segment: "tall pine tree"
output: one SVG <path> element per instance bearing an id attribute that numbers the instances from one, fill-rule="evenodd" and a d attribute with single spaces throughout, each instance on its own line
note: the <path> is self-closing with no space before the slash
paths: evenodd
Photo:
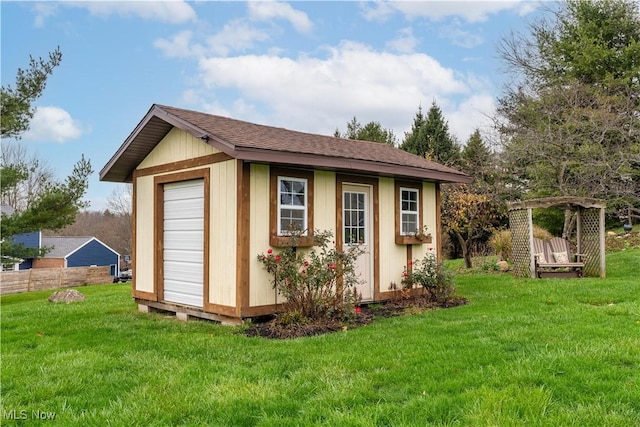
<path id="1" fill-rule="evenodd" d="M 88 204 L 82 200 L 88 187 L 88 178 L 92 172 L 90 162 L 83 156 L 75 165 L 72 173 L 62 182 L 48 181 L 39 193 L 33 197 L 26 209 L 8 214 L 4 212 L 1 214 L 2 224 L 0 228 L 1 251 L 4 262 L 41 255 L 45 252 L 41 248 L 31 249 L 15 243 L 12 237 L 18 234 L 46 229 L 58 230 L 74 222 L 77 212 Z M 49 60 L 30 58 L 29 69 L 18 69 L 16 79 L 15 88 L 2 86 L 0 96 L 2 116 L 1 125 L 1 137 L 19 139 L 28 128 L 35 111 L 32 104 L 44 91 L 48 76 L 52 74 L 53 69 L 59 65 L 62 57 L 61 50 L 57 49 L 49 55 Z M 29 171 L 28 164 L 4 163 L 0 167 L 0 195 L 4 201 L 5 195 L 22 181 L 28 178 Z"/>
<path id="2" fill-rule="evenodd" d="M 453 137 L 450 135 L 448 124 L 444 117 L 440 108 L 434 101 L 431 106 L 425 118 L 422 114 L 422 108 L 420 107 L 414 119 L 411 132 L 405 134 L 405 139 L 400 148 L 409 152 L 445 165 L 456 165 L 460 158 L 460 148 Z"/>

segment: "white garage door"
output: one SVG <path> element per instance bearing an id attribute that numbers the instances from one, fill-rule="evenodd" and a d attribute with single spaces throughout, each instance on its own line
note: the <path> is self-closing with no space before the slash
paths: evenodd
<path id="1" fill-rule="evenodd" d="M 164 265 L 164 300 L 203 308 L 204 235 L 204 179 L 164 184 L 164 249 L 163 253 Z"/>

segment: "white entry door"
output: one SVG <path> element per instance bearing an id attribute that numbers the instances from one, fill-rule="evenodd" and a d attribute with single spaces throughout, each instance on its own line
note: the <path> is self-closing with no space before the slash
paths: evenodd
<path id="1" fill-rule="evenodd" d="M 348 184 L 343 184 L 342 193 L 342 208 L 343 212 L 342 231 L 343 250 L 346 250 L 349 245 L 360 245 L 366 252 L 359 257 L 356 263 L 356 271 L 361 282 L 356 289 L 361 296 L 363 301 L 373 301 L 373 252 L 374 244 L 373 240 L 372 201 L 372 191 L 371 186 L 366 185 Z"/>
<path id="2" fill-rule="evenodd" d="M 164 189 L 163 259 L 164 285 L 164 300 L 203 308 L 204 283 L 204 179 L 194 180 L 165 184 Z"/>

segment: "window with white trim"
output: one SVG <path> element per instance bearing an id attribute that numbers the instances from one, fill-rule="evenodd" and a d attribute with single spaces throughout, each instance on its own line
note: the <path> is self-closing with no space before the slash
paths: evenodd
<path id="1" fill-rule="evenodd" d="M 420 227 L 419 214 L 419 190 L 411 188 L 400 187 L 400 219 L 401 227 L 400 234 L 404 236 L 409 235 L 414 235 L 418 232 Z"/>
<path id="2" fill-rule="evenodd" d="M 302 235 L 307 235 L 307 179 L 278 176 L 278 216 L 277 220 L 278 228 L 278 235 L 283 236 L 290 235 L 292 230 L 303 231 Z"/>

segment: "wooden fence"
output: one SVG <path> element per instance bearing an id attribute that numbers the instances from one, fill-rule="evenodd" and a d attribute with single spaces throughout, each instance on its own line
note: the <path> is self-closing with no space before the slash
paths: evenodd
<path id="1" fill-rule="evenodd" d="M 112 283 L 113 278 L 110 274 L 110 266 L 101 266 L 99 267 L 82 267 L 60 268 L 40 268 L 18 271 L 5 271 L 0 273 L 0 295 L 59 288 L 97 284 Z"/>

